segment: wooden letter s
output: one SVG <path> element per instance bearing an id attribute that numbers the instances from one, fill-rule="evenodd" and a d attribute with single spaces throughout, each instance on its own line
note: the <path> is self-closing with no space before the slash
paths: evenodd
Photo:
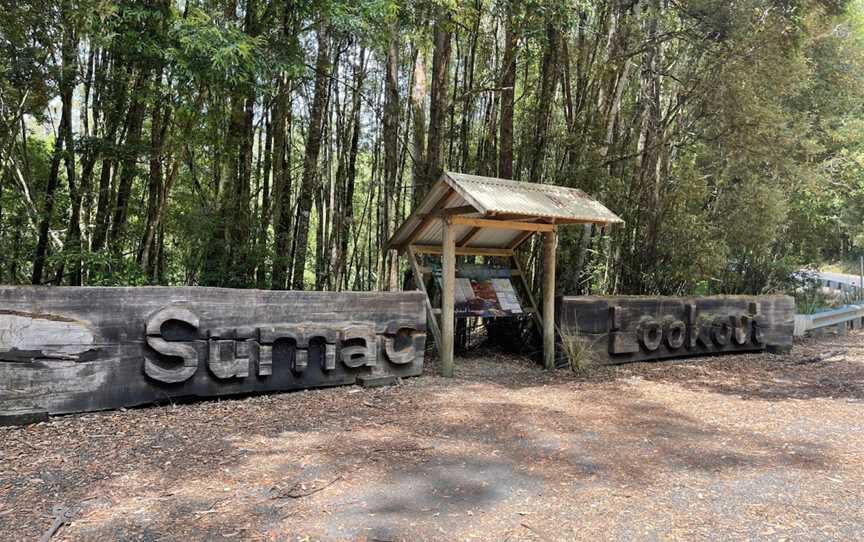
<path id="1" fill-rule="evenodd" d="M 184 363 L 167 368 L 145 357 L 144 372 L 152 379 L 166 383 L 178 383 L 190 379 L 198 367 L 198 353 L 192 343 L 177 341 L 167 341 L 161 337 L 161 330 L 162 324 L 170 320 L 176 320 L 187 324 L 195 328 L 199 328 L 199 318 L 189 310 L 177 307 L 165 307 L 151 316 L 147 323 L 146 330 L 146 342 L 154 350 L 163 355 L 181 358 Z"/>

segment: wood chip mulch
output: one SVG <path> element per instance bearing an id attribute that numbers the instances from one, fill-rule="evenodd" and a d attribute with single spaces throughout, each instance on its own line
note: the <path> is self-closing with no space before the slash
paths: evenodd
<path id="1" fill-rule="evenodd" d="M 801 342 L 790 355 L 751 354 L 596 368 L 583 374 L 542 371 L 530 361 L 481 351 L 458 359 L 456 379 L 436 378 L 432 362 L 425 375 L 385 389 L 339 388 L 62 417 L 24 428 L 0 428 L 0 540 L 37 540 L 49 529 L 59 509 L 66 515 L 51 540 L 618 540 L 864 539 L 864 335 L 857 332 Z"/>

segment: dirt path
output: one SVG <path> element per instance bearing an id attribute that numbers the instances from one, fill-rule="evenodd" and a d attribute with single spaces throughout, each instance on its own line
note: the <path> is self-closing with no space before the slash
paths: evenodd
<path id="1" fill-rule="evenodd" d="M 381 391 L 345 388 L 61 418 L 27 428 L 0 428 L 0 540 L 35 540 L 51 523 L 51 509 L 58 504 L 71 507 L 74 518 L 54 540 L 513 540 L 619 540 L 864 539 L 864 337 L 861 333 L 799 345 L 790 356 L 748 355 L 602 369 L 585 378 L 560 372 L 550 375 L 522 361 L 484 356 L 459 360 L 457 380 L 427 376 Z"/>

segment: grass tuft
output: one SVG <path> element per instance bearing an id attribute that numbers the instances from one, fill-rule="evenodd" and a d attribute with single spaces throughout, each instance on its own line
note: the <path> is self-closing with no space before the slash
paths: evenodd
<path id="1" fill-rule="evenodd" d="M 598 363 L 593 349 L 593 341 L 582 335 L 578 329 L 563 329 L 559 328 L 558 331 L 561 341 L 562 350 L 568 361 L 570 369 L 574 372 L 579 373 L 585 373 Z"/>

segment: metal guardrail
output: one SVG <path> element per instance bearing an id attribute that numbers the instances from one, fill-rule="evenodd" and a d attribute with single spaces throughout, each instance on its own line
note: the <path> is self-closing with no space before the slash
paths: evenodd
<path id="1" fill-rule="evenodd" d="M 863 289 L 858 285 L 849 281 L 841 281 L 836 279 L 822 278 L 819 279 L 822 286 L 826 287 L 826 288 L 839 290 L 842 292 L 850 292 L 854 293 Z"/>
<path id="2" fill-rule="evenodd" d="M 806 315 L 795 315 L 794 330 L 794 336 L 802 336 L 807 332 L 811 330 L 836 326 L 839 330 L 844 331 L 849 328 L 858 329 L 864 327 L 864 305 L 847 305 L 837 309 Z"/>

